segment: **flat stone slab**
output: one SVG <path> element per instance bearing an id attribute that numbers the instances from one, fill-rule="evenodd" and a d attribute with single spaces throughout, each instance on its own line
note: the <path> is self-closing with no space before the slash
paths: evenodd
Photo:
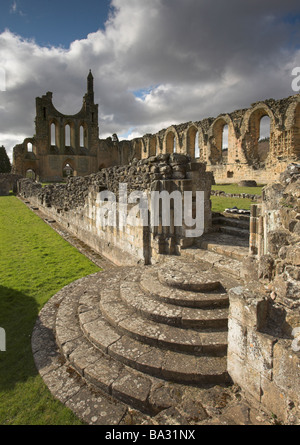
<path id="1" fill-rule="evenodd" d="M 232 275 L 234 278 L 232 279 L 239 279 L 241 275 L 241 264 L 239 260 L 227 257 L 216 252 L 206 250 L 192 247 L 190 248 L 182 249 L 181 254 L 182 257 L 190 260 L 191 261 L 200 262 L 204 261 L 208 262 L 215 268 L 221 272 Z M 224 278 L 223 276 L 222 284 L 224 285 Z M 233 282 L 231 286 L 236 287 Z"/>
<path id="2" fill-rule="evenodd" d="M 229 299 L 226 291 L 206 293 L 194 292 L 187 292 L 181 289 L 171 288 L 167 285 L 163 285 L 158 279 L 158 274 L 157 270 L 147 269 L 142 276 L 140 284 L 142 289 L 152 295 L 152 297 L 157 299 L 162 302 L 179 306 L 193 308 L 213 308 L 228 307 Z"/>
<path id="3" fill-rule="evenodd" d="M 238 260 L 242 260 L 249 255 L 249 240 L 245 238 L 242 238 L 226 234 L 215 232 L 217 233 L 207 234 L 202 236 L 199 240 L 197 246 L 202 249 L 204 249 L 218 253 L 221 255 Z"/>
<path id="4" fill-rule="evenodd" d="M 167 286 L 188 291 L 197 292 L 206 292 L 219 290 L 221 286 L 221 278 L 219 273 L 212 269 L 212 267 L 207 263 L 195 264 L 188 262 L 180 261 L 172 258 L 165 261 L 158 271 L 158 278 L 161 283 Z"/>

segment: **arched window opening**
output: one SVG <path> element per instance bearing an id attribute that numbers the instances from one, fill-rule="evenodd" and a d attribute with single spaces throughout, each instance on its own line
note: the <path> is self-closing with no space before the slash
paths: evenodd
<path id="1" fill-rule="evenodd" d="M 26 178 L 30 179 L 35 180 L 36 176 L 34 170 L 30 169 L 29 168 L 26 172 Z"/>
<path id="2" fill-rule="evenodd" d="M 33 151 L 33 147 L 32 143 L 28 142 L 27 147 L 27 149 L 28 153 L 32 153 Z"/>
<path id="3" fill-rule="evenodd" d="M 259 130 L 259 136 L 257 152 L 259 160 L 262 162 L 265 161 L 267 157 L 269 152 L 270 142 L 271 120 L 269 116 L 263 116 L 260 121 Z"/>
<path id="4" fill-rule="evenodd" d="M 269 116 L 263 116 L 260 121 L 260 128 L 259 141 L 269 139 L 270 137 L 271 124 L 271 120 Z"/>
<path id="5" fill-rule="evenodd" d="M 228 146 L 229 132 L 229 128 L 227 124 L 226 123 L 223 127 L 222 132 L 222 143 L 221 148 L 222 158 L 223 162 L 227 162 L 228 158 Z"/>
<path id="6" fill-rule="evenodd" d="M 63 176 L 64 178 L 73 176 L 74 175 L 74 171 L 72 167 L 71 167 L 69 163 L 67 163 L 63 169 Z"/>
<path id="7" fill-rule="evenodd" d="M 222 138 L 222 151 L 228 151 L 228 136 L 229 134 L 228 125 L 224 125 L 223 129 Z"/>
<path id="8" fill-rule="evenodd" d="M 55 146 L 56 144 L 56 127 L 55 123 L 52 123 L 51 126 L 51 146 Z"/>
<path id="9" fill-rule="evenodd" d="M 167 136 L 166 143 L 166 151 L 168 154 L 172 154 L 172 153 L 176 152 L 176 139 L 174 134 L 175 133 L 169 132 Z"/>
<path id="10" fill-rule="evenodd" d="M 199 158 L 200 156 L 199 138 L 199 132 L 198 130 L 195 136 L 195 149 L 194 147 L 195 158 Z"/>
<path id="11" fill-rule="evenodd" d="M 69 124 L 68 123 L 65 127 L 65 145 L 66 147 L 70 147 L 71 145 L 71 128 Z"/>
<path id="12" fill-rule="evenodd" d="M 156 142 L 156 138 L 154 137 L 152 138 L 151 139 L 149 145 L 149 156 L 155 156 L 156 152 L 157 154 Z"/>
<path id="13" fill-rule="evenodd" d="M 82 126 L 80 126 L 80 147 L 85 147 L 84 129 L 84 127 Z"/>

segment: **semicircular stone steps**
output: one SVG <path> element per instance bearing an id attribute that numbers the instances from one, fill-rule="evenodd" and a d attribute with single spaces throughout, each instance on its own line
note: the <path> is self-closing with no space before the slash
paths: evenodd
<path id="1" fill-rule="evenodd" d="M 181 289 L 171 288 L 160 282 L 158 276 L 158 272 L 150 269 L 145 272 L 141 278 L 140 287 L 146 292 L 155 296 L 155 298 L 162 302 L 178 306 L 194 308 L 213 308 L 228 307 L 229 299 L 225 289 L 220 288 L 219 292 L 187 292 Z"/>
<path id="2" fill-rule="evenodd" d="M 163 323 L 158 323 L 143 317 L 129 308 L 123 303 L 118 294 L 119 290 L 112 296 L 111 292 L 101 291 L 100 307 L 102 315 L 118 332 L 150 345 L 194 354 L 200 354 L 209 353 L 218 355 L 226 353 L 227 347 L 227 331 L 202 331 L 186 328 L 179 328 Z"/>
<path id="3" fill-rule="evenodd" d="M 230 381 L 227 371 L 227 315 L 228 299 L 221 275 L 206 277 L 208 283 L 214 281 L 219 283 L 212 291 L 198 292 L 185 290 L 163 284 L 157 279 L 160 271 L 162 281 L 168 272 L 168 262 L 162 265 L 144 267 L 122 268 L 98 274 L 84 287 L 75 288 L 71 295 L 63 299 L 57 311 L 56 326 L 56 339 L 61 351 L 67 361 L 89 384 L 121 401 L 143 412 L 150 413 L 159 410 L 151 395 L 156 387 L 171 382 L 197 385 L 226 383 Z M 191 284 L 200 283 L 199 277 L 191 276 Z M 178 269 L 190 266 L 179 261 Z M 172 273 L 176 279 L 176 266 Z M 203 262 L 203 271 L 207 268 Z"/>
<path id="4" fill-rule="evenodd" d="M 195 265 L 188 265 L 188 267 L 180 267 L 173 261 L 168 260 L 165 266 L 158 270 L 158 278 L 160 283 L 169 287 L 194 292 L 204 292 L 217 291 L 221 289 L 220 275 L 209 266 L 203 263 L 202 270 L 199 271 Z"/>
<path id="5" fill-rule="evenodd" d="M 129 283 L 125 281 L 120 284 L 120 298 L 124 301 L 127 306 L 132 308 L 139 314 L 158 323 L 163 323 L 184 328 L 194 328 L 209 329 L 226 328 L 228 323 L 228 309 L 222 307 L 213 309 L 209 307 L 205 309 L 177 306 L 173 304 L 164 303 L 142 289 L 140 283 Z"/>

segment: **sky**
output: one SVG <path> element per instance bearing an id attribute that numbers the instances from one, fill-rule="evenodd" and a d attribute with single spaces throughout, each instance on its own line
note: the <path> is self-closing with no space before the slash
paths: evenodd
<path id="1" fill-rule="evenodd" d="M 86 79 L 90 68 L 94 77 L 95 102 L 99 104 L 99 120 L 100 138 L 105 138 L 117 132 L 119 139 L 138 137 L 148 133 L 154 133 L 173 124 L 199 120 L 250 106 L 254 102 L 271 98 L 278 99 L 297 94 L 292 88 L 292 70 L 300 65 L 300 0 L 83 0 L 1 0 L 0 7 L 0 144 L 5 146 L 10 157 L 14 145 L 34 135 L 35 99 L 49 91 L 53 92 L 53 104 L 61 113 L 74 114 L 80 110 L 86 89 Z"/>

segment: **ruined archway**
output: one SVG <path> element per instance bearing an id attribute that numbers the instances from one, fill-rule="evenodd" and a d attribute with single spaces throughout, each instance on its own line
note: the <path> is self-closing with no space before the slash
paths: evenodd
<path id="1" fill-rule="evenodd" d="M 34 170 L 32 169 L 28 169 L 25 174 L 25 177 L 29 179 L 35 180 L 36 178 L 36 174 Z"/>
<path id="2" fill-rule="evenodd" d="M 71 161 L 68 160 L 67 162 L 66 160 L 63 166 L 62 173 L 63 178 L 67 178 L 70 177 L 75 176 L 75 171 Z"/>
<path id="3" fill-rule="evenodd" d="M 244 135 L 242 135 L 242 146 L 247 159 L 250 164 L 256 164 L 259 166 L 263 167 L 269 153 L 271 137 L 275 126 L 275 121 L 273 113 L 267 105 L 263 103 L 257 105 L 254 109 L 249 110 L 245 115 L 244 122 Z M 262 118 L 267 118 L 268 122 L 268 136 L 264 135 L 262 123 L 263 123 Z M 259 142 L 264 142 L 264 146 Z"/>
<path id="4" fill-rule="evenodd" d="M 193 158 L 198 158 L 200 157 L 199 138 L 199 132 L 197 127 L 193 125 L 188 129 L 187 134 L 187 154 L 191 156 Z"/>
<path id="5" fill-rule="evenodd" d="M 156 136 L 151 136 L 150 140 L 149 141 L 149 156 L 155 156 L 156 154 L 157 147 L 156 140 Z"/>
<path id="6" fill-rule="evenodd" d="M 258 148 L 257 153 L 259 162 L 262 163 L 267 159 L 269 153 L 270 145 L 270 137 L 271 121 L 270 116 L 266 115 L 261 118 L 260 123 L 260 132 L 258 142 Z"/>
<path id="7" fill-rule="evenodd" d="M 60 146 L 60 131 L 58 123 L 56 120 L 52 120 L 51 122 L 50 120 L 50 149 L 51 147 L 55 147 L 59 148 Z"/>
<path id="8" fill-rule="evenodd" d="M 177 151 L 177 144 L 176 137 L 175 133 L 171 130 L 167 133 L 165 140 L 165 153 L 169 154 L 176 153 Z"/>
<path id="9" fill-rule="evenodd" d="M 227 164 L 230 152 L 234 147 L 234 142 L 236 138 L 234 128 L 229 116 L 225 115 L 227 116 L 222 116 L 216 119 L 212 125 L 209 132 L 209 159 L 212 164 Z"/>
<path id="10" fill-rule="evenodd" d="M 88 128 L 86 124 L 85 123 L 81 123 L 79 127 L 79 147 L 82 149 L 88 150 Z"/>

